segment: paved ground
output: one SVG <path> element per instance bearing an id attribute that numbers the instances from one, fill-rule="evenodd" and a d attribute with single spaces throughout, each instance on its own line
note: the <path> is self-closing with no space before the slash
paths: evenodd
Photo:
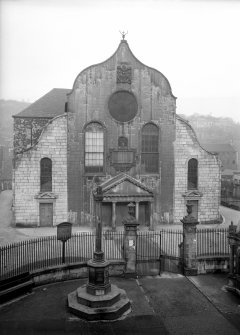
<path id="1" fill-rule="evenodd" d="M 112 278 L 111 282 L 126 290 L 128 296 L 132 303 L 132 312 L 123 320 L 112 322 L 85 322 L 67 311 L 66 300 L 67 294 L 83 284 L 86 280 L 78 280 L 47 285 L 36 288 L 33 293 L 0 308 L 0 331 L 1 335 L 18 334 L 87 334 L 97 334 L 106 335 L 123 334 L 194 335 L 235 335 L 240 334 L 240 299 L 225 291 L 223 285 L 227 283 L 226 275 L 205 275 L 186 278 L 179 275 L 172 275 L 164 273 L 161 277 L 144 277 L 136 280 L 130 279 Z"/>
<path id="2" fill-rule="evenodd" d="M 7 190 L 0 193 L 0 245 L 4 245 L 28 239 L 35 238 L 43 236 L 49 236 L 57 234 L 57 229 L 52 227 L 22 228 L 16 228 L 11 226 L 12 216 L 11 208 L 12 202 L 12 191 Z M 220 206 L 220 211 L 224 217 L 224 221 L 222 224 L 211 226 L 213 225 L 199 225 L 198 229 L 213 227 L 215 228 L 224 227 L 228 227 L 232 220 L 236 225 L 240 220 L 240 212 L 238 211 L 227 208 Z M 182 225 L 160 225 L 156 227 L 157 230 L 162 228 L 171 229 L 182 229 Z M 78 227 L 73 227 L 73 233 L 91 231 L 91 228 L 84 226 Z"/>
<path id="3" fill-rule="evenodd" d="M 4 245 L 8 243 L 12 243 L 24 240 L 27 238 L 25 234 L 23 234 L 11 226 L 12 218 L 12 213 L 11 209 L 12 203 L 12 191 L 9 190 L 7 191 L 0 192 L 0 245 Z"/>

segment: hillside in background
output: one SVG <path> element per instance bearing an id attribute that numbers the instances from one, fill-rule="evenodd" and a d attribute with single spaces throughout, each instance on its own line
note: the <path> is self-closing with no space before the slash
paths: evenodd
<path id="1" fill-rule="evenodd" d="M 218 144 L 225 143 L 229 143 L 235 140 L 240 140 L 240 123 L 235 122 L 229 117 L 214 117 L 210 115 L 201 115 L 196 113 L 192 115 L 188 116 L 182 114 L 178 114 L 183 118 L 188 120 L 193 127 L 197 135 L 200 142 L 205 142 L 220 143 Z"/>
<path id="2" fill-rule="evenodd" d="M 232 145 L 238 152 L 238 156 L 240 159 L 240 123 L 235 122 L 230 118 L 214 117 L 210 115 L 205 115 L 195 114 L 188 116 L 182 114 L 178 114 L 185 119 L 187 119 L 195 131 L 199 141 L 204 148 L 204 144 L 225 144 L 227 143 Z M 238 169 L 240 168 L 240 162 L 239 160 Z"/>
<path id="3" fill-rule="evenodd" d="M 13 131 L 13 120 L 12 115 L 19 113 L 21 111 L 26 108 L 29 104 L 30 103 L 11 100 L 0 100 L 0 145 L 8 145 L 12 143 Z"/>
<path id="4" fill-rule="evenodd" d="M 210 115 L 203 115 L 195 113 L 189 116 L 182 114 L 178 114 L 188 120 L 194 129 L 196 133 L 201 144 L 204 146 L 204 143 L 219 143 L 217 144 L 229 143 L 233 144 L 233 145 L 239 153 L 240 158 L 240 123 L 235 122 L 231 118 L 227 117 L 214 117 Z M 0 145 L 7 145 L 12 144 L 13 132 L 13 120 L 12 115 L 17 114 L 28 106 L 29 106 L 29 103 L 12 100 L 0 100 Z"/>

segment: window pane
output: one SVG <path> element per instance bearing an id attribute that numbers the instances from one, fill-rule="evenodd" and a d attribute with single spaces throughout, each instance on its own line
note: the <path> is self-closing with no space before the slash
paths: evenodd
<path id="1" fill-rule="evenodd" d="M 190 159 L 188 163 L 188 189 L 197 189 L 198 185 L 198 163 L 197 159 Z"/>
<path id="2" fill-rule="evenodd" d="M 158 154 L 159 150 L 159 131 L 158 127 L 152 124 L 148 124 L 143 127 L 142 132 L 142 154 L 141 158 L 142 172 L 145 173 L 158 173 L 159 171 L 159 162 L 158 164 L 159 156 Z"/>
<path id="3" fill-rule="evenodd" d="M 45 192 L 52 191 L 52 163 L 51 159 L 47 158 L 43 158 L 40 163 L 40 190 L 41 192 Z"/>
<path id="4" fill-rule="evenodd" d="M 97 123 L 92 123 L 87 126 L 85 134 L 85 171 L 88 172 L 94 173 L 103 171 L 104 153 L 104 135 L 103 130 L 101 125 Z"/>
<path id="5" fill-rule="evenodd" d="M 142 152 L 158 152 L 158 142 L 159 138 L 158 133 L 158 127 L 152 124 L 148 124 L 144 126 L 142 132 Z"/>
<path id="6" fill-rule="evenodd" d="M 158 154 L 148 153 L 150 154 L 144 153 L 141 158 L 142 170 L 143 173 L 158 173 L 159 169 L 158 158 Z"/>

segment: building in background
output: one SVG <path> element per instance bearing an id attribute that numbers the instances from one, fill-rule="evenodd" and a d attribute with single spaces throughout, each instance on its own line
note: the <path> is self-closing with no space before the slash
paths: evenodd
<path id="1" fill-rule="evenodd" d="M 12 189 L 12 165 L 13 151 L 11 147 L 10 146 L 6 146 L 0 145 L 0 191 L 8 190 Z"/>
<path id="2" fill-rule="evenodd" d="M 116 51 L 109 59 L 100 64 L 91 66 L 78 74 L 71 89 L 54 89 L 14 117 L 14 215 L 16 225 L 33 226 L 51 226 L 67 220 L 80 225 L 91 224 L 94 220 L 94 204 L 92 192 L 99 183 L 103 190 L 103 223 L 113 229 L 122 224 L 122 220 L 127 211 L 127 204 L 132 201 L 135 205 L 135 212 L 140 224 L 152 228 L 161 223 L 178 223 L 186 213 L 186 203 L 193 204 L 193 213 L 201 223 L 209 223 L 219 221 L 220 183 L 220 164 L 217 156 L 204 150 L 200 145 L 193 129 L 187 121 L 176 115 L 176 101 L 167 78 L 160 72 L 141 63 L 132 53 L 126 40 L 122 39 Z"/>

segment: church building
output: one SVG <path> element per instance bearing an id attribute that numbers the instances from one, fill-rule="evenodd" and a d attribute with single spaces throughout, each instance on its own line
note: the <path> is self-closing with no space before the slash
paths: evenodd
<path id="1" fill-rule="evenodd" d="M 193 214 L 200 223 L 213 223 L 219 221 L 220 183 L 220 164 L 216 155 L 204 150 L 199 143 L 195 133 L 188 121 L 176 115 L 176 98 L 173 94 L 168 80 L 161 72 L 143 64 L 134 56 L 124 36 L 115 53 L 108 59 L 102 63 L 90 66 L 78 74 L 71 89 L 53 89 L 14 117 L 14 144 L 13 203 L 14 221 L 17 226 L 54 226 L 66 220 L 78 225 L 92 225 L 94 221 L 95 206 L 93 198 L 93 191 L 99 184 L 103 191 L 102 215 L 103 225 L 113 229 L 122 225 L 122 221 L 127 212 L 127 206 L 131 201 L 135 206 L 135 215 L 141 226 L 155 229 L 157 225 L 167 223 L 181 224 L 180 220 L 186 215 L 186 203 L 193 204 Z"/>

